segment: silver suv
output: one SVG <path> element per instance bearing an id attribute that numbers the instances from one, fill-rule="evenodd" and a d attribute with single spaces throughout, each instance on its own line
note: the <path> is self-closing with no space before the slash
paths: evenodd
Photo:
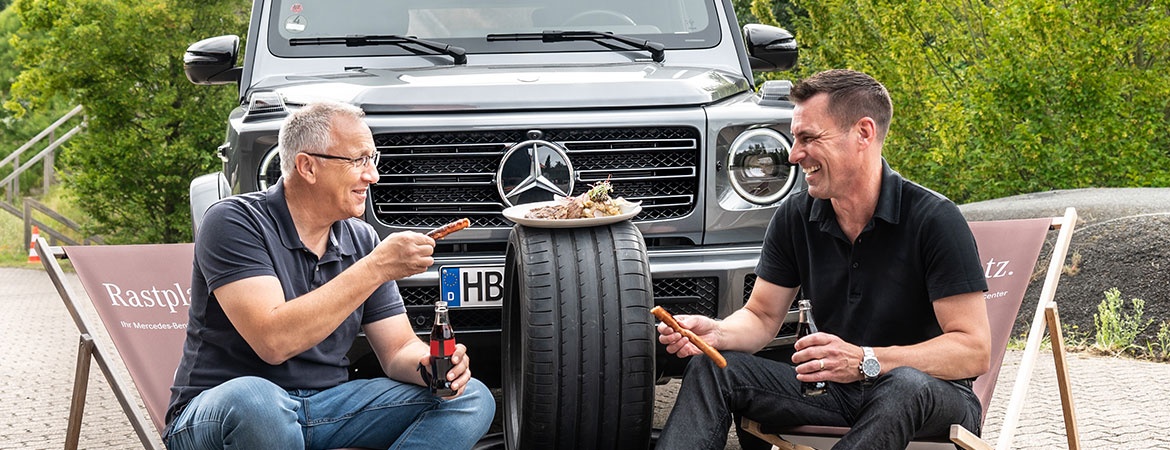
<path id="1" fill-rule="evenodd" d="M 439 0 L 424 2 L 393 0 L 255 0 L 241 65 L 238 36 L 217 36 L 191 45 L 184 58 L 188 78 L 198 84 L 239 83 L 239 105 L 227 119 L 227 139 L 218 150 L 224 171 L 196 178 L 190 187 L 195 227 L 209 203 L 231 194 L 265 189 L 279 179 L 277 131 L 287 112 L 319 98 L 348 102 L 363 108 L 381 156 L 365 219 L 383 235 L 402 230 L 425 231 L 461 217 L 470 217 L 473 227 L 440 241 L 432 270 L 398 282 L 412 323 L 418 333 L 429 332 L 434 300 L 447 299 L 453 326 L 474 357 L 474 373 L 490 385 L 501 386 L 501 308 L 506 250 L 512 225 L 500 212 L 510 206 L 582 193 L 597 181 L 610 180 L 615 195 L 641 202 L 642 211 L 632 220 L 645 242 L 652 279 L 653 302 L 672 312 L 723 316 L 740 307 L 750 292 L 763 233 L 777 203 L 804 181 L 788 163 L 790 107 L 787 81 L 767 81 L 757 88 L 752 71 L 784 70 L 796 64 L 797 46 L 791 34 L 778 28 L 753 24 L 739 28 L 730 0 L 493 0 Z M 680 375 L 683 363 L 659 350 L 653 379 Z M 351 354 L 357 376 L 378 366 L 360 345 Z"/>

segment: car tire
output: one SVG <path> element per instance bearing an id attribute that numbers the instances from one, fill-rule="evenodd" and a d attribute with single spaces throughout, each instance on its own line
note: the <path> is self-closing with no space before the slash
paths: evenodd
<path id="1" fill-rule="evenodd" d="M 503 426 L 509 449 L 646 449 L 649 445 L 652 423 L 655 367 L 655 337 L 651 313 L 653 291 L 645 245 L 639 230 L 627 220 L 613 225 L 583 228 L 544 229 L 519 226 L 512 229 L 506 254 L 503 308 Z"/>

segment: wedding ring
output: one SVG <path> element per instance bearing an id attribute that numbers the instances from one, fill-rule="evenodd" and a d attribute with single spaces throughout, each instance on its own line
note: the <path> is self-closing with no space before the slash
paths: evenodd
<path id="1" fill-rule="evenodd" d="M 819 371 L 820 369 L 822 372 L 825 368 L 825 363 L 823 359 L 819 359 L 820 367 Z"/>

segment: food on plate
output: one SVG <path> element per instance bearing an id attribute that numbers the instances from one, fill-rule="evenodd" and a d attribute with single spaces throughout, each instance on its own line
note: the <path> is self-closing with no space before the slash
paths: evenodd
<path id="1" fill-rule="evenodd" d="M 462 218 L 425 233 L 427 236 L 437 240 L 442 239 L 448 235 L 455 232 L 470 227 L 470 220 L 467 218 Z"/>
<path id="2" fill-rule="evenodd" d="M 534 208 L 525 214 L 525 218 L 532 219 L 578 219 L 614 216 L 622 214 L 624 209 L 638 204 L 620 197 L 616 198 L 611 197 L 612 186 L 608 180 L 596 183 L 586 192 L 578 196 L 559 198 L 557 204 Z"/>
<path id="3" fill-rule="evenodd" d="M 714 348 L 698 337 L 695 333 L 688 329 L 683 328 L 673 317 L 670 313 L 660 306 L 656 306 L 651 309 L 651 313 L 662 322 L 684 336 L 688 338 L 690 342 L 700 349 L 704 354 L 714 361 L 717 366 L 724 369 L 727 365 L 725 358 Z"/>

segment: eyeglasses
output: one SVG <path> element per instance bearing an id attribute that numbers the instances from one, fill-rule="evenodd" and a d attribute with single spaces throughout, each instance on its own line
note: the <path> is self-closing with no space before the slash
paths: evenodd
<path id="1" fill-rule="evenodd" d="M 341 156 L 308 152 L 301 152 L 308 155 L 325 159 L 344 161 L 348 162 L 354 169 L 359 169 L 365 167 L 372 162 L 376 168 L 380 157 L 380 152 L 377 152 L 371 155 L 365 155 L 355 158 L 350 158 Z"/>

